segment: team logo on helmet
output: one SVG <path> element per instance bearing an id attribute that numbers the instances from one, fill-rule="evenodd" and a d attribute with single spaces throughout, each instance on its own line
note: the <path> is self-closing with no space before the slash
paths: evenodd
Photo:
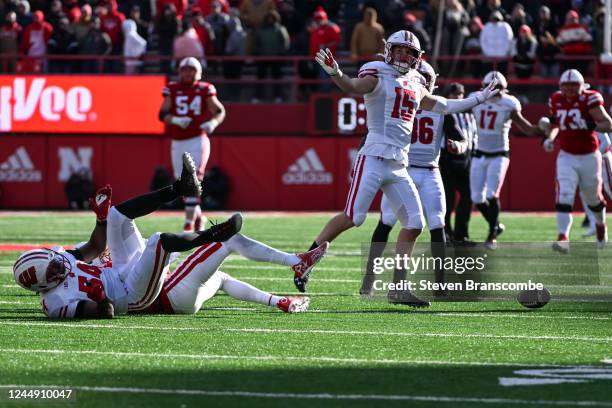
<path id="1" fill-rule="evenodd" d="M 427 88 L 430 93 L 433 92 L 436 87 L 435 84 L 438 75 L 435 71 L 433 67 L 427 62 L 423 60 L 420 60 L 417 70 L 425 79 L 426 83 L 425 87 Z"/>
<path id="2" fill-rule="evenodd" d="M 411 32 L 407 30 L 400 30 L 390 35 L 385 42 L 384 55 L 384 61 L 388 64 L 392 65 L 399 73 L 403 75 L 411 69 L 415 69 L 418 65 L 424 51 L 421 50 L 420 43 L 417 37 Z M 408 47 L 413 53 L 413 55 L 408 55 L 405 61 L 403 60 L 397 61 L 393 54 L 392 50 L 394 46 L 401 46 Z"/>
<path id="3" fill-rule="evenodd" d="M 180 61 L 179 66 L 179 70 L 184 67 L 190 67 L 195 69 L 196 70 L 196 74 L 195 79 L 197 81 L 201 80 L 202 76 L 202 66 L 200 62 L 196 58 L 192 57 L 187 57 Z"/>
<path id="4" fill-rule="evenodd" d="M 70 263 L 64 255 L 49 249 L 36 249 L 25 252 L 18 258 L 13 267 L 13 271 L 15 280 L 19 285 L 25 289 L 37 292 L 54 288 L 63 281 L 67 273 L 71 271 Z"/>

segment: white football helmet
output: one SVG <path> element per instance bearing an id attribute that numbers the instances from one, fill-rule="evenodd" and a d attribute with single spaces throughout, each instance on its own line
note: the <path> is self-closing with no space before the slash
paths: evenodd
<path id="1" fill-rule="evenodd" d="M 195 69 L 196 70 L 196 74 L 195 79 L 197 81 L 201 80 L 202 76 L 202 67 L 200 62 L 196 58 L 192 57 L 188 57 L 181 60 L 178 68 L 179 70 L 184 67 L 191 67 Z"/>
<path id="2" fill-rule="evenodd" d="M 498 86 L 496 86 L 502 90 L 502 91 L 507 89 L 508 84 L 506 79 L 504 75 L 498 71 L 490 71 L 490 72 L 486 74 L 482 82 L 482 87 L 485 88 L 495 79 L 497 79 Z"/>
<path id="3" fill-rule="evenodd" d="M 402 75 L 409 71 L 409 70 L 417 67 L 422 55 L 424 51 L 421 50 L 420 43 L 417 37 L 411 32 L 407 30 L 400 30 L 390 35 L 385 42 L 384 52 L 383 56 L 386 63 L 391 65 Z M 416 52 L 416 56 L 412 55 L 408 56 L 407 61 L 395 61 L 392 51 L 392 47 L 397 45 L 407 47 Z"/>
<path id="4" fill-rule="evenodd" d="M 561 76 L 559 82 L 559 86 L 565 83 L 576 83 L 580 84 L 580 92 L 589 87 L 585 85 L 584 78 L 578 70 L 574 69 L 569 69 L 564 71 Z"/>
<path id="5" fill-rule="evenodd" d="M 416 70 L 425 78 L 426 82 L 426 88 L 431 94 L 436 87 L 435 84 L 438 75 L 435 71 L 433 67 L 427 62 L 423 60 L 421 60 Z"/>
<path id="6" fill-rule="evenodd" d="M 36 292 L 52 289 L 64 280 L 66 274 L 71 271 L 70 263 L 64 255 L 49 249 L 35 249 L 23 253 L 17 260 L 13 267 L 13 271 L 15 280 L 22 288 Z"/>

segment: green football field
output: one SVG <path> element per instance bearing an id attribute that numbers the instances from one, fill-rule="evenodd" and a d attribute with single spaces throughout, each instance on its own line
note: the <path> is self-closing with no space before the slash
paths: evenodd
<path id="1" fill-rule="evenodd" d="M 429 309 L 419 310 L 362 300 L 357 294 L 361 277 L 360 244 L 368 241 L 378 217 L 373 213 L 361 228 L 350 231 L 331 244 L 330 253 L 313 273 L 310 284 L 311 308 L 308 313 L 289 315 L 268 307 L 236 301 L 221 293 L 194 316 L 122 316 L 110 321 L 50 321 L 41 313 L 37 296 L 15 285 L 11 267 L 19 252 L 0 251 L 0 406 L 45 406 L 51 404 L 9 400 L 8 391 L 19 386 L 42 385 L 72 390 L 77 401 L 56 403 L 60 406 L 112 407 L 125 406 L 170 407 L 231 406 L 393 406 L 456 407 L 575 406 L 612 407 L 612 308 L 608 302 L 552 302 L 542 309 L 527 310 L 514 301 L 467 303 L 434 303 Z M 74 244 L 87 239 L 93 225 L 93 216 L 86 213 L 0 213 L 0 247 L 15 243 Z M 306 250 L 330 214 L 245 214 L 244 234 L 279 248 L 293 252 Z M 221 270 L 258 287 L 278 294 L 296 294 L 289 268 L 249 261 L 233 255 L 224 264 Z M 554 215 L 502 214 L 507 230 L 499 241 L 548 241 L 556 235 Z M 156 231 L 175 231 L 181 224 L 181 216 L 164 214 L 137 221 L 144 236 Z M 485 229 L 480 216 L 473 215 L 472 239 L 483 240 Z M 576 219 L 572 236 L 577 239 L 581 232 Z"/>

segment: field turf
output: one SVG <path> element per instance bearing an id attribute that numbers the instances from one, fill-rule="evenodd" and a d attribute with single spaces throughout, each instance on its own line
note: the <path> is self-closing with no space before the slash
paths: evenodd
<path id="1" fill-rule="evenodd" d="M 360 244 L 367 241 L 378 218 L 372 214 L 361 228 L 350 231 L 332 244 L 331 252 L 314 272 L 309 288 L 311 311 L 290 316 L 268 307 L 238 302 L 221 293 L 194 316 L 122 316 L 110 321 L 50 321 L 41 313 L 37 296 L 16 287 L 10 269 L 19 252 L 0 252 L 0 406 L 45 406 L 51 403 L 10 402 L 6 391 L 15 385 L 48 385 L 74 389 L 77 402 L 57 406 L 111 407 L 128 406 L 165 407 L 235 406 L 394 406 L 453 407 L 577 406 L 612 407 L 612 308 L 608 302 L 553 302 L 539 310 L 527 310 L 515 302 L 435 303 L 426 311 L 361 300 L 357 293 L 360 283 Z M 0 243 L 51 243 L 71 245 L 88 239 L 94 216 L 84 213 L 0 213 Z M 244 234 L 287 251 L 305 250 L 330 215 L 326 215 L 245 214 Z M 289 269 L 230 256 L 221 270 L 272 293 L 295 293 Z M 501 241 L 548 241 L 555 235 L 554 215 L 504 214 L 501 218 L 508 228 Z M 172 231 L 182 224 L 179 215 L 146 216 L 137 222 L 144 236 L 156 231 Z M 485 230 L 479 215 L 472 222 L 472 238 L 483 239 Z M 572 235 L 579 238 L 580 232 L 576 221 Z M 502 386 L 516 382 L 530 385 Z"/>

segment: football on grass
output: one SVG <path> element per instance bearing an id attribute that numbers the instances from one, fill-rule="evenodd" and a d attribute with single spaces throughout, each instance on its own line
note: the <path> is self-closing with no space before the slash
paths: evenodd
<path id="1" fill-rule="evenodd" d="M 519 303 L 525 307 L 534 309 L 543 307 L 549 302 L 551 298 L 551 294 L 548 289 L 544 288 L 541 290 L 525 290 L 518 293 L 517 299 Z"/>

